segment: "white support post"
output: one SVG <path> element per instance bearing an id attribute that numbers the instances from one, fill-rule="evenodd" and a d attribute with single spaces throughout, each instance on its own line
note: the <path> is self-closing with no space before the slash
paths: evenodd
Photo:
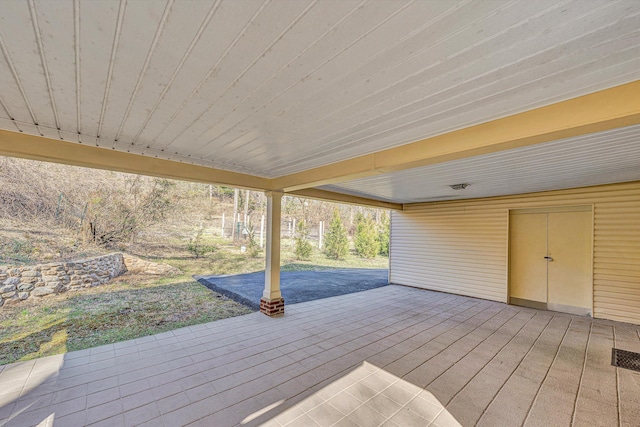
<path id="1" fill-rule="evenodd" d="M 224 238 L 225 236 L 225 231 L 224 233 L 225 225 L 225 214 L 223 211 L 222 215 L 221 228 L 221 237 Z"/>
<path id="2" fill-rule="evenodd" d="M 265 287 L 262 298 L 260 302 L 260 311 L 272 317 L 276 317 L 284 315 L 284 300 L 282 297 L 280 289 L 280 259 L 281 227 L 281 200 L 284 193 L 271 191 L 266 193 L 267 199 L 267 228 L 266 251 L 265 282 Z"/>
<path id="3" fill-rule="evenodd" d="M 323 240 L 324 226 L 323 221 L 320 221 L 319 224 L 319 241 L 318 245 L 319 249 L 322 249 L 323 244 Z"/>

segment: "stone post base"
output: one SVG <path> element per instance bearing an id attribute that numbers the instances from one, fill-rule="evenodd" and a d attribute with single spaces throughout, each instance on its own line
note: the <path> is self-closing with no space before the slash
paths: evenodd
<path id="1" fill-rule="evenodd" d="M 275 299 L 273 300 L 269 300 L 263 297 L 260 301 L 260 311 L 268 316 L 273 317 L 279 317 L 284 316 L 284 298 Z"/>

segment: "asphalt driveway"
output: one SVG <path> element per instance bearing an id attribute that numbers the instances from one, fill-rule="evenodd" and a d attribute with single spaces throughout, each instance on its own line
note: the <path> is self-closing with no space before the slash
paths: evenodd
<path id="1" fill-rule="evenodd" d="M 281 272 L 281 291 L 286 304 L 293 304 L 373 289 L 388 285 L 388 269 L 336 269 L 334 270 Z M 259 302 L 264 289 L 264 272 L 253 273 L 234 275 L 204 276 L 196 276 L 195 278 L 206 287 L 259 311 Z"/>

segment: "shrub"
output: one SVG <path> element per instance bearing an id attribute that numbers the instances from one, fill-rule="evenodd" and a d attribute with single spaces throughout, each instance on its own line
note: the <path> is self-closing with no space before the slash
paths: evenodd
<path id="1" fill-rule="evenodd" d="M 149 179 L 139 176 L 125 177 L 125 188 L 116 189 L 105 187 L 98 189 L 92 196 L 87 205 L 86 216 L 88 222 L 90 238 L 97 244 L 109 247 L 127 241 L 133 242 L 134 237 L 141 231 L 155 224 L 162 222 L 175 207 L 171 197 L 171 191 L 176 184 L 166 179 L 153 178 Z"/>
<path id="2" fill-rule="evenodd" d="M 354 245 L 357 254 L 362 257 L 367 258 L 374 258 L 378 253 L 380 249 L 380 245 L 378 239 L 378 232 L 374 223 L 371 219 L 359 213 L 356 220 L 356 229 Z"/>
<path id="3" fill-rule="evenodd" d="M 340 217 L 338 210 L 334 209 L 333 215 L 325 242 L 325 253 L 328 258 L 335 259 L 342 259 L 348 254 L 348 239 L 347 232 Z"/>
<path id="4" fill-rule="evenodd" d="M 216 251 L 217 247 L 214 245 L 208 245 L 204 243 L 202 237 L 204 229 L 201 227 L 197 232 L 195 236 L 191 239 L 187 246 L 187 250 L 196 258 L 200 258 L 209 253 Z"/>
<path id="5" fill-rule="evenodd" d="M 310 260 L 313 249 L 312 245 L 308 240 L 308 228 L 304 220 L 300 220 L 297 224 L 297 235 L 295 239 L 295 247 L 294 252 L 296 259 L 303 260 Z"/>
<path id="6" fill-rule="evenodd" d="M 389 256 L 390 238 L 390 219 L 388 215 L 383 212 L 381 219 L 381 223 L 378 232 L 379 250 L 379 254 L 383 256 Z"/>

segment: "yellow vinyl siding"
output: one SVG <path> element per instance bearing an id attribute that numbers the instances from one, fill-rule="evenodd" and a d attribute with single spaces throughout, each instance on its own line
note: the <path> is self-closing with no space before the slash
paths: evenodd
<path id="1" fill-rule="evenodd" d="M 508 282 L 508 232 L 509 210 L 572 205 L 594 205 L 593 252 L 593 312 L 595 317 L 636 323 L 640 324 L 640 182 L 490 198 L 405 205 L 405 211 L 392 213 L 390 280 L 395 283 L 506 302 Z"/>
<path id="2" fill-rule="evenodd" d="M 466 213 L 463 206 L 444 204 L 433 204 L 431 209 L 416 209 L 417 205 L 409 205 L 404 212 L 394 212 L 392 221 L 391 282 L 471 296 L 475 296 L 495 300 L 503 300 L 500 285 L 505 282 L 506 270 L 506 253 L 503 247 L 503 242 L 506 238 L 508 216 L 499 211 Z"/>

